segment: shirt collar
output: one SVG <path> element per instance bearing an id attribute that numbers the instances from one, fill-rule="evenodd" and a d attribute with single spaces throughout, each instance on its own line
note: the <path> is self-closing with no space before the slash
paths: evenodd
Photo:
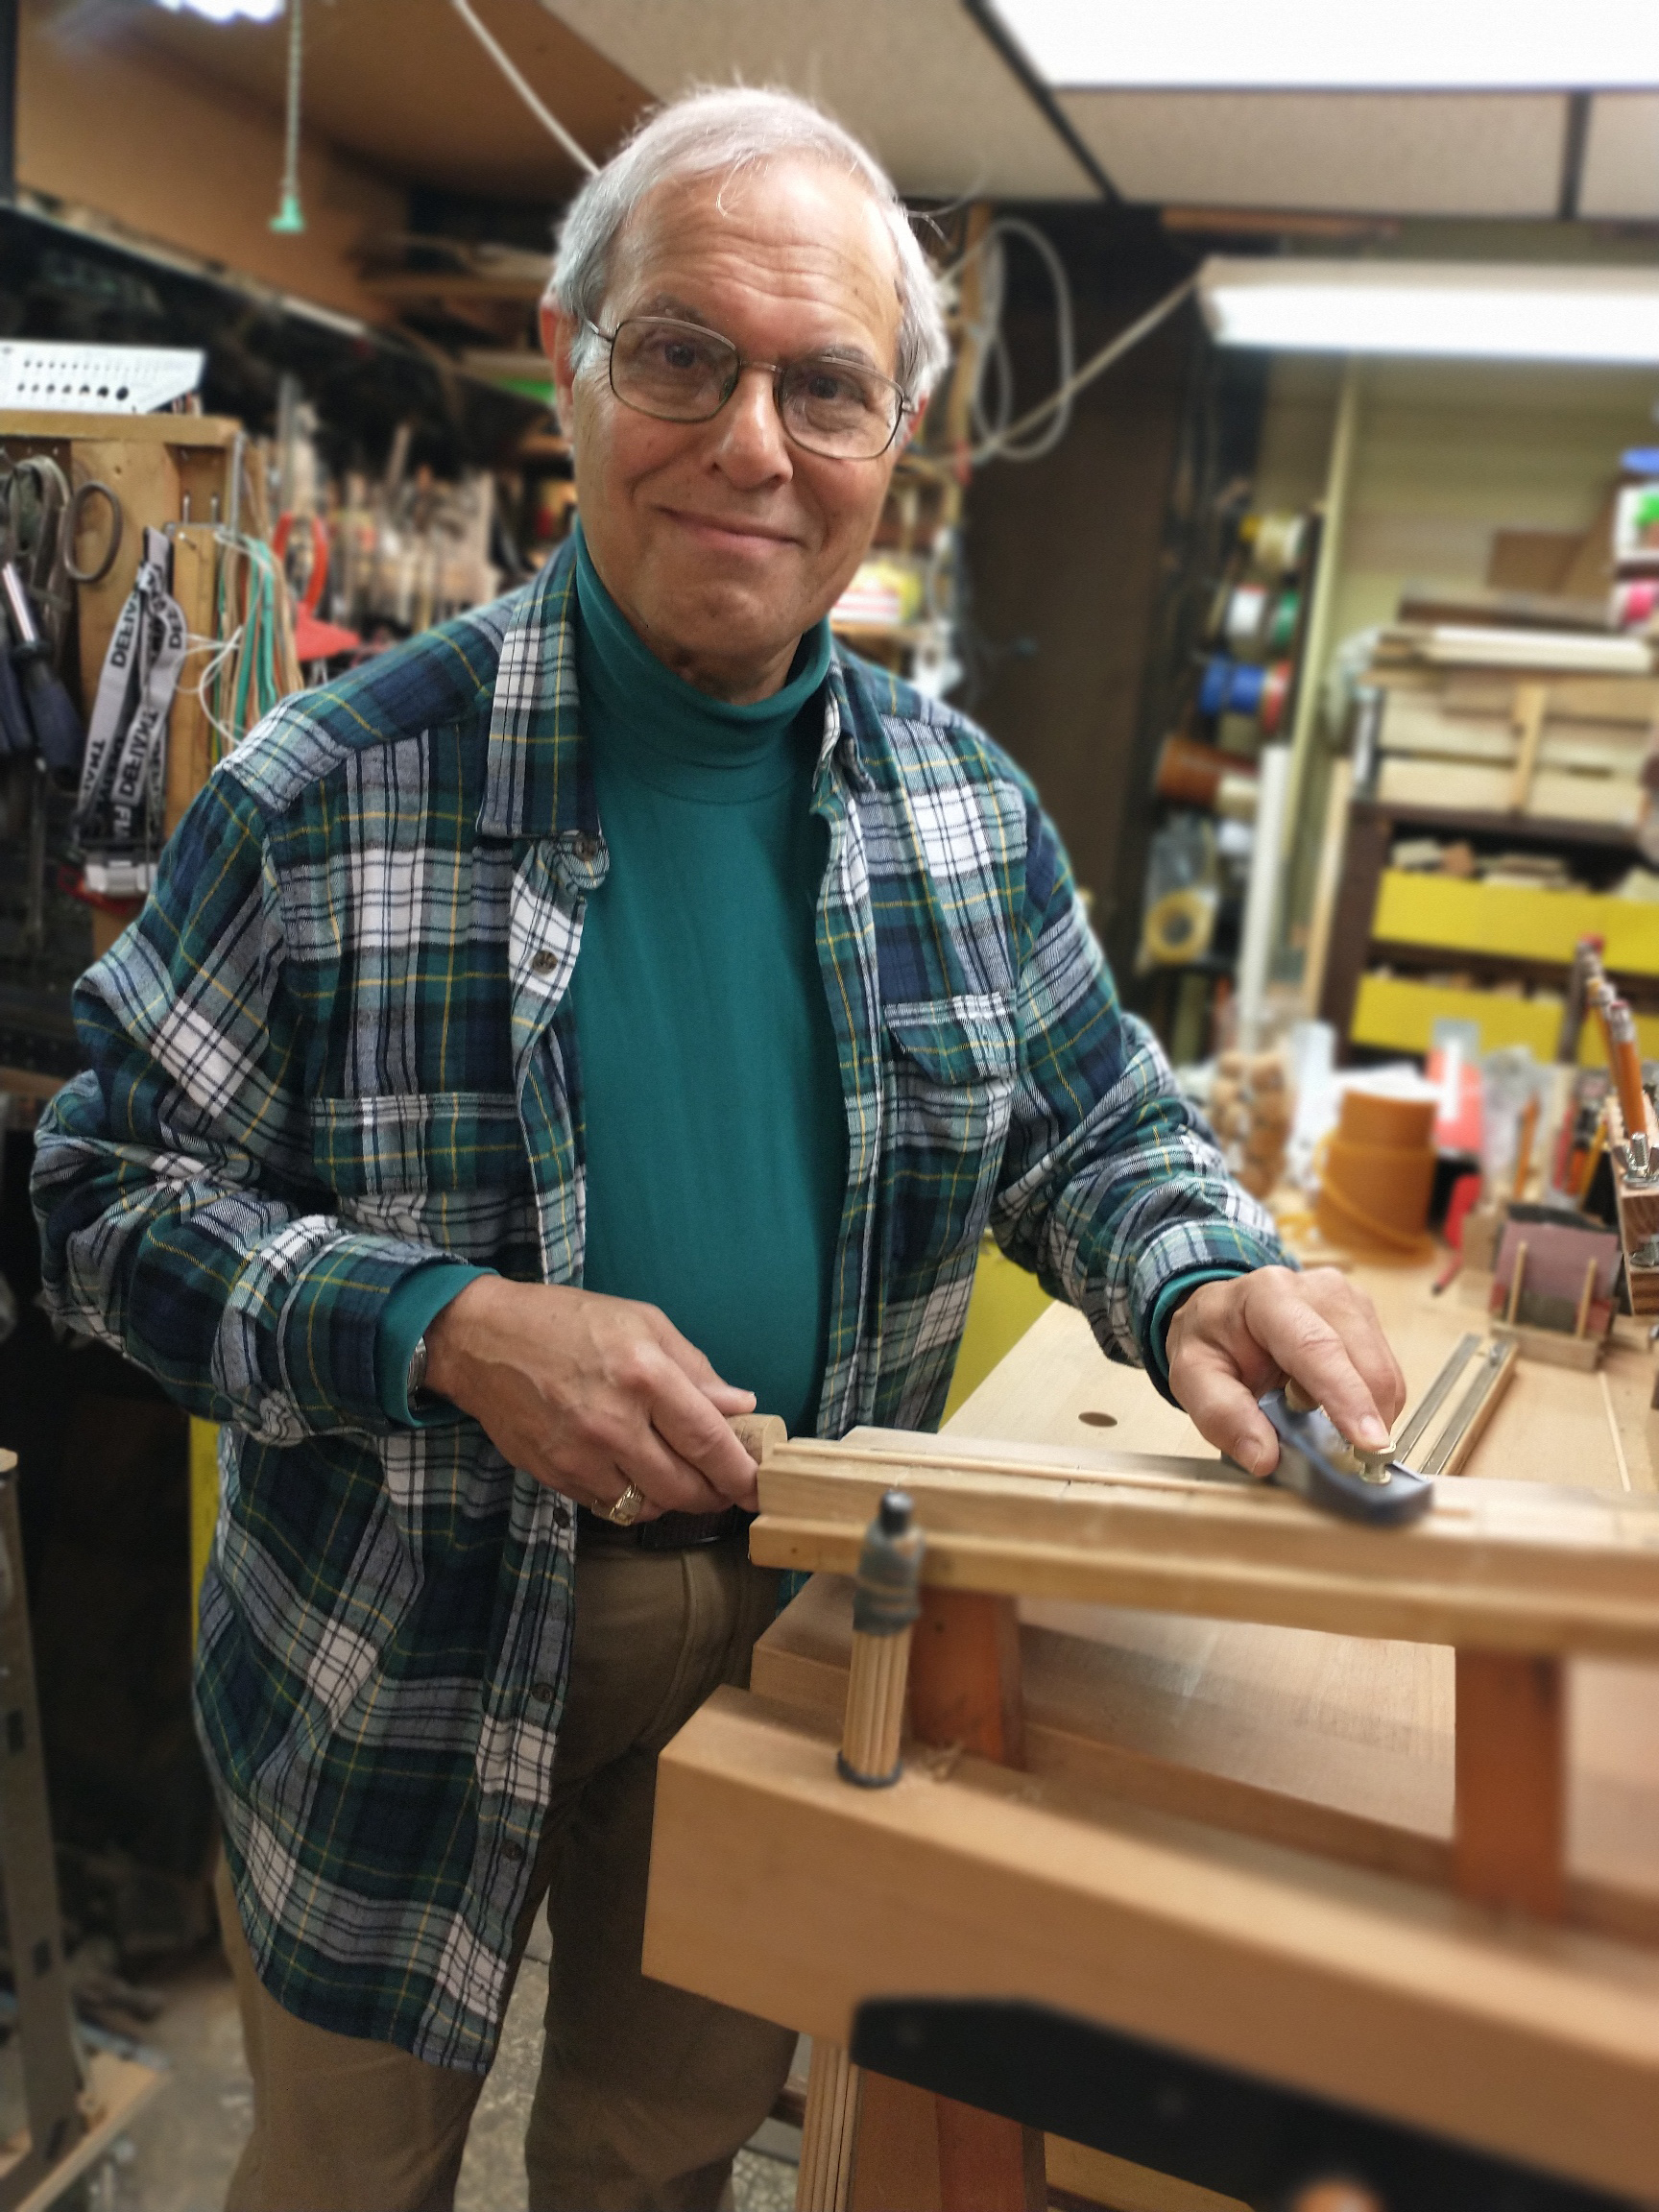
<path id="1" fill-rule="evenodd" d="M 567 540 L 534 581 L 516 595 L 503 638 L 492 704 L 483 799 L 476 826 L 484 836 L 550 838 L 565 850 L 574 874 L 596 884 L 606 872 L 590 762 L 581 730 L 576 672 L 577 626 L 574 543 Z M 825 728 L 819 770 L 833 760 L 851 786 L 863 789 L 870 780 L 860 758 L 859 725 L 876 708 L 862 696 L 861 670 L 844 661 L 836 646 L 826 682 Z"/>

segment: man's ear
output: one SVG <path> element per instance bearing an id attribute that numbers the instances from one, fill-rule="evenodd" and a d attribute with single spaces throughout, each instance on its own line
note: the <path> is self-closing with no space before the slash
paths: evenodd
<path id="1" fill-rule="evenodd" d="M 565 436 L 571 435 L 574 416 L 573 394 L 574 368 L 572 350 L 577 329 L 576 324 L 549 300 L 544 299 L 540 309 L 540 326 L 542 345 L 553 370 L 556 413 Z"/>
<path id="2" fill-rule="evenodd" d="M 902 452 L 919 436 L 930 400 L 925 397 L 914 404 L 913 409 L 907 414 L 900 446 Z"/>

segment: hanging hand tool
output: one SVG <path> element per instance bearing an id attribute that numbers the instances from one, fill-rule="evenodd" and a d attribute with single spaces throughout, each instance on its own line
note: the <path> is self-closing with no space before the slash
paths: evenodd
<path id="1" fill-rule="evenodd" d="M 1366 1452 L 1349 1444 L 1323 1410 L 1292 1382 L 1258 1401 L 1280 1439 L 1280 1460 L 1269 1479 L 1330 1513 L 1381 1527 L 1402 1525 L 1420 1517 L 1432 1503 L 1433 1484 L 1387 1452 Z"/>
<path id="2" fill-rule="evenodd" d="M 71 782 L 79 773 L 84 738 L 80 717 L 52 663 L 52 650 L 36 625 L 29 591 L 14 562 L 0 563 L 0 589 L 12 634 L 11 660 L 20 678 L 36 746 L 50 771 Z"/>

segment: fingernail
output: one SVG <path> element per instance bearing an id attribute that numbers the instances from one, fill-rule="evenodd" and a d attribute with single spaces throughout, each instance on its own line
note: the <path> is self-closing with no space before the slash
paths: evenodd
<path id="1" fill-rule="evenodd" d="M 1378 1417 L 1372 1416 L 1361 1421 L 1356 1440 L 1367 1450 L 1380 1450 L 1385 1447 L 1389 1440 L 1389 1432 Z"/>
<path id="2" fill-rule="evenodd" d="M 1270 1444 L 1263 1442 L 1256 1446 L 1247 1463 L 1252 1474 L 1256 1476 L 1264 1476 L 1269 1473 L 1276 1462 L 1276 1449 Z"/>

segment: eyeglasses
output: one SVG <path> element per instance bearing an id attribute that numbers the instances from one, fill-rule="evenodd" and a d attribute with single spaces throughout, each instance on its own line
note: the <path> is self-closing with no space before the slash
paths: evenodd
<path id="1" fill-rule="evenodd" d="M 784 364 L 746 360 L 732 342 L 713 330 L 669 317 L 626 318 L 610 333 L 591 322 L 588 326 L 610 348 L 610 388 L 624 405 L 659 420 L 690 423 L 711 420 L 731 398 L 746 368 L 771 370 L 775 403 L 786 436 L 805 450 L 836 460 L 870 460 L 886 453 L 910 407 L 900 385 L 880 373 L 834 356 L 813 355 Z"/>

